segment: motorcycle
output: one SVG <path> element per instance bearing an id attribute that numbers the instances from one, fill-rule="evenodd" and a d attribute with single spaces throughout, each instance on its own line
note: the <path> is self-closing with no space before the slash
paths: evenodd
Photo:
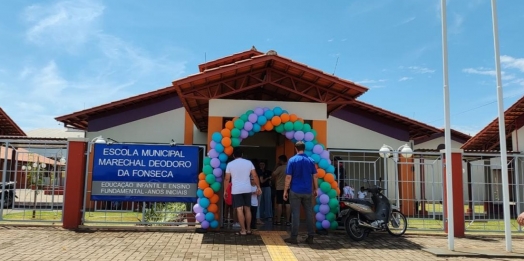
<path id="1" fill-rule="evenodd" d="M 0 181 L 0 199 L 2 198 L 2 194 L 4 194 L 4 208 L 10 208 L 13 206 L 15 197 L 16 198 L 18 198 L 15 194 L 15 182 L 6 182 L 4 187 Z"/>
<path id="2" fill-rule="evenodd" d="M 373 203 L 363 199 L 341 199 L 340 203 L 341 207 L 339 215 L 339 222 L 343 223 L 344 228 L 349 237 L 356 241 L 360 241 L 367 237 L 371 231 L 387 231 L 390 235 L 397 236 L 401 236 L 407 231 L 407 220 L 397 207 L 390 204 L 389 199 L 381 193 L 384 189 L 378 185 L 373 188 L 368 188 L 364 190 L 372 194 L 371 198 Z M 382 178 L 380 178 L 378 183 L 382 183 Z M 370 186 L 371 186 L 367 180 L 363 180 Z"/>

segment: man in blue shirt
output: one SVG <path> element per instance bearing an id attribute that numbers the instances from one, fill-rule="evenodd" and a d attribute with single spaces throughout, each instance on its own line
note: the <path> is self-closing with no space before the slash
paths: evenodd
<path id="1" fill-rule="evenodd" d="M 284 240 L 286 243 L 296 244 L 298 243 L 297 239 L 300 220 L 300 207 L 303 206 L 305 211 L 308 234 L 306 241 L 309 245 L 313 243 L 314 232 L 313 211 L 312 201 L 316 193 L 318 187 L 317 172 L 314 161 L 304 153 L 305 145 L 301 140 L 295 144 L 296 155 L 290 158 L 287 165 L 284 194 L 283 197 L 285 201 L 289 198 L 289 201 L 291 206 L 292 222 L 291 237 Z M 288 190 L 290 191 L 288 196 Z"/>

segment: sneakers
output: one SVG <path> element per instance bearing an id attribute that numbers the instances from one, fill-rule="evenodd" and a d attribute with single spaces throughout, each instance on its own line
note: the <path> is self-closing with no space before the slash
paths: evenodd
<path id="1" fill-rule="evenodd" d="M 293 238 L 292 237 L 284 239 L 284 242 L 291 244 L 298 244 L 297 238 Z"/>
<path id="2" fill-rule="evenodd" d="M 235 223 L 231 226 L 234 228 L 240 228 L 241 227 L 239 223 L 237 223 L 239 222 Z"/>

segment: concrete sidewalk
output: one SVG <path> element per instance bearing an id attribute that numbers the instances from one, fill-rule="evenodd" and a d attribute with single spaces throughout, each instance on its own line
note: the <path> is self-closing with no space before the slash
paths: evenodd
<path id="1" fill-rule="evenodd" d="M 5 226 L 0 228 L 0 260 L 91 260 L 95 261 L 112 260 L 320 260 L 324 261 L 331 260 L 454 260 L 462 259 L 483 260 L 479 258 L 452 257 L 440 258 L 421 250 L 425 248 L 446 248 L 447 238 L 442 236 L 408 235 L 396 239 L 386 234 L 373 233 L 363 242 L 354 242 L 342 233 L 332 233 L 326 236 L 315 236 L 315 244 L 286 245 L 282 239 L 287 237 L 287 231 L 260 231 L 250 236 L 237 236 L 230 231 L 210 232 L 201 234 L 188 230 L 177 232 L 137 232 L 115 231 L 90 231 L 78 232 L 49 227 L 17 227 Z M 455 240 L 457 248 L 505 250 L 503 238 L 475 237 Z M 524 253 L 524 239 L 514 238 L 514 251 Z"/>

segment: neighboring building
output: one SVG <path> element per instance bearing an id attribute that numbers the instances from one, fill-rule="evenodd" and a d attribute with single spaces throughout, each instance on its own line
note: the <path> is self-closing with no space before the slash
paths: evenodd
<path id="1" fill-rule="evenodd" d="M 65 138 L 63 139 L 72 138 L 84 138 L 85 136 L 85 132 L 81 130 L 69 128 L 42 128 L 38 129 L 35 129 L 27 132 L 27 136 L 29 137 L 48 138 Z"/>

